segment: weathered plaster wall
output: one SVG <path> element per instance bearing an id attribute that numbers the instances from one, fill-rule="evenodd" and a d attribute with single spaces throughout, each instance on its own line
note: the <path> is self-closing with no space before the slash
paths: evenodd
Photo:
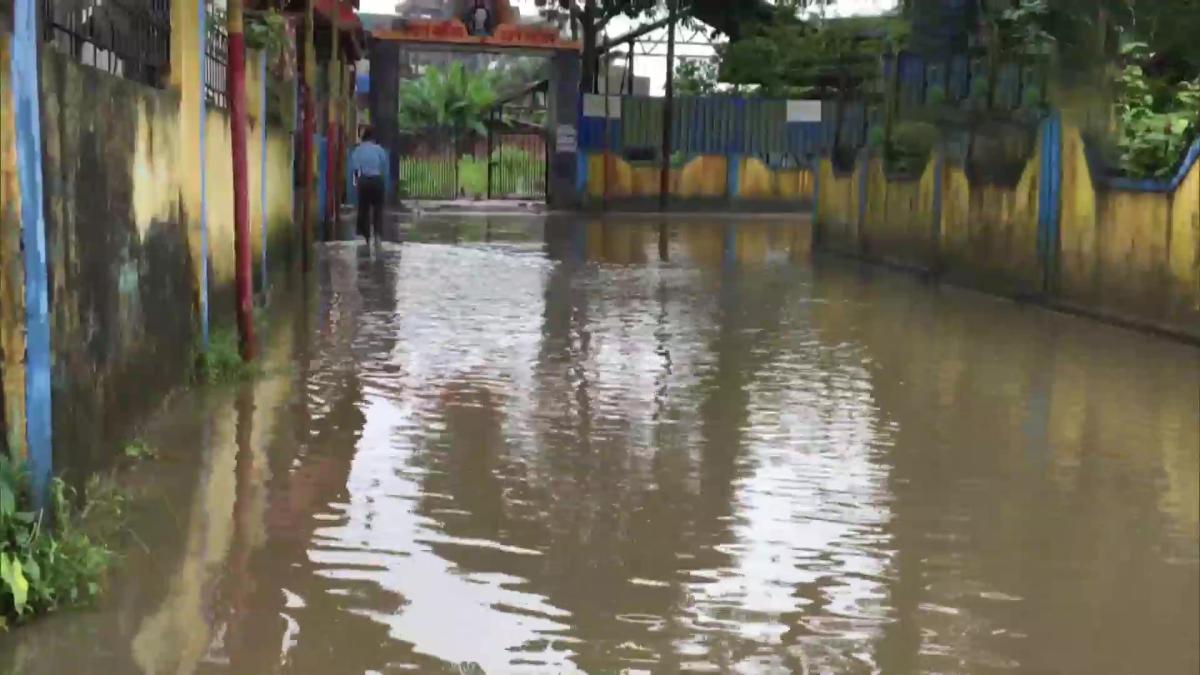
<path id="1" fill-rule="evenodd" d="M 918 178 L 890 178 L 886 175 L 883 161 L 875 157 L 868 162 L 866 214 L 863 221 L 861 242 L 862 254 L 902 266 L 924 268 L 931 267 L 936 258 L 934 194 L 938 177 L 939 162 L 931 160 Z"/>
<path id="2" fill-rule="evenodd" d="M 888 179 L 880 160 L 859 161 L 851 174 L 835 174 L 828 160 L 821 161 L 817 218 L 820 243 L 827 249 L 881 261 L 932 270 L 957 282 L 1008 295 L 1039 298 L 1044 302 L 1200 339 L 1200 161 L 1193 165 L 1175 190 L 1166 191 L 1118 189 L 1093 179 L 1079 130 L 1068 123 L 1063 126 L 1060 201 L 1049 210 L 1058 215 L 1058 231 L 1046 229 L 1047 248 L 1039 250 L 1039 218 L 1042 189 L 1043 144 L 1039 143 L 1014 186 L 973 179 L 963 167 L 931 159 L 919 180 Z M 865 170 L 866 200 L 859 198 Z M 934 198 L 940 186 L 941 200 Z"/>
<path id="3" fill-rule="evenodd" d="M 859 172 L 863 169 L 857 165 L 854 171 L 847 173 L 836 171 L 830 159 L 822 159 L 817 166 L 819 171 L 816 222 L 820 224 L 818 239 L 823 246 L 835 251 L 846 253 L 859 253 L 859 231 L 860 209 L 859 195 L 861 183 Z"/>
<path id="4" fill-rule="evenodd" d="M 0 432 L 0 452 L 6 448 L 18 456 L 23 456 L 25 445 L 25 385 L 24 280 L 21 255 L 20 200 L 10 78 L 10 33 L 0 18 Z"/>
<path id="5" fill-rule="evenodd" d="M 193 282 L 179 182 L 179 96 L 169 91 L 157 90 L 80 65 L 48 48 L 42 58 L 44 165 L 47 200 L 47 237 L 50 259 L 53 370 L 52 384 L 55 454 L 60 465 L 86 467 L 102 444 L 119 437 L 136 416 L 185 379 L 195 316 L 189 303 Z"/>
<path id="6" fill-rule="evenodd" d="M 55 453 L 68 465 L 86 468 L 99 451 L 124 435 L 133 421 L 187 377 L 198 340 L 200 263 L 199 212 L 204 204 L 208 228 L 209 315 L 214 324 L 232 323 L 234 262 L 233 194 L 229 125 L 227 113 L 210 109 L 205 116 L 205 200 L 200 199 L 198 98 L 183 95 L 189 87 L 158 89 L 102 73 L 48 49 L 43 52 L 43 128 L 48 205 L 47 226 L 50 253 Z M 248 83 L 248 192 L 255 282 L 260 278 L 263 211 L 268 216 L 268 265 L 286 269 L 292 243 L 290 132 L 269 126 L 267 137 L 267 203 L 261 199 L 263 176 L 259 78 L 256 71 Z"/>
<path id="7" fill-rule="evenodd" d="M 774 170 L 756 158 L 736 159 L 738 172 L 734 198 L 730 199 L 729 159 L 722 155 L 701 155 L 691 159 L 681 167 L 671 169 L 669 173 L 669 188 L 671 197 L 683 203 L 727 203 L 731 205 L 761 205 L 776 202 L 781 205 L 809 203 L 812 196 L 812 172 L 795 169 Z M 592 203 L 606 198 L 618 204 L 623 200 L 635 201 L 641 198 L 657 198 L 660 193 L 661 178 L 659 166 L 632 164 L 617 155 L 609 155 L 606 174 L 604 153 L 588 153 L 586 195 Z"/>
<path id="8" fill-rule="evenodd" d="M 1086 159 L 1083 140 L 1076 127 L 1065 125 L 1063 143 L 1063 202 L 1061 214 L 1061 258 L 1058 289 L 1064 302 L 1071 305 L 1200 336 L 1200 163 L 1194 164 L 1181 184 L 1171 192 L 1154 192 L 1117 189 L 1095 182 Z"/>
<path id="9" fill-rule="evenodd" d="M 950 278 L 1000 292 L 1018 294 L 1039 292 L 1042 285 L 1042 269 L 1037 252 L 1039 155 L 1035 154 L 1028 162 L 1017 185 L 1011 186 L 972 181 L 962 166 L 947 166 L 945 172 L 941 221 L 941 264 Z"/>
<path id="10" fill-rule="evenodd" d="M 808 203 L 812 197 L 812 171 L 797 169 L 773 169 L 757 158 L 741 158 L 739 169 L 738 198 L 748 200 L 783 200 Z"/>

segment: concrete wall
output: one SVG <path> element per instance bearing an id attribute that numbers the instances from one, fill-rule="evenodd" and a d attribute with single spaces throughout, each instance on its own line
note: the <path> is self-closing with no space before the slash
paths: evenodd
<path id="1" fill-rule="evenodd" d="M 1063 136 L 1063 201 L 1061 215 L 1061 256 L 1058 290 L 1064 303 L 1077 307 L 1147 322 L 1169 330 L 1179 329 L 1200 337 L 1200 163 L 1193 163 L 1175 190 L 1156 192 L 1119 189 L 1095 182 L 1085 157 L 1083 141 L 1077 128 L 1067 124 Z"/>
<path id="2" fill-rule="evenodd" d="M 211 109 L 206 113 L 206 190 L 202 200 L 199 187 L 198 97 L 183 95 L 187 87 L 156 89 L 81 65 L 48 48 L 42 58 L 44 167 L 47 201 L 47 237 L 50 259 L 53 366 L 54 443 L 57 464 L 85 469 L 101 460 L 99 453 L 123 437 L 140 416 L 188 377 L 199 340 L 200 261 L 208 265 L 209 315 L 214 324 L 233 323 L 234 239 L 229 121 L 225 112 Z M 256 284 L 261 260 L 262 214 L 267 213 L 270 261 L 283 270 L 292 244 L 290 131 L 270 128 L 267 137 L 267 203 L 261 200 L 263 142 L 258 69 L 251 67 L 247 77 L 249 201 Z M 199 212 L 203 207 L 207 217 L 208 255 L 200 253 Z M 249 63 L 258 64 L 257 54 L 250 53 Z"/>
<path id="3" fill-rule="evenodd" d="M 14 120 L 10 79 L 10 55 L 11 35 L 0 16 L 0 428 L 4 432 L 0 442 L 0 452 L 6 448 L 19 456 L 24 455 L 25 439 L 25 388 L 24 279 L 21 254 L 20 195 L 18 180 Z"/>
<path id="4" fill-rule="evenodd" d="M 860 242 L 863 251 L 869 255 L 876 255 L 882 260 L 905 266 L 923 266 L 929 264 L 936 249 L 935 206 L 935 186 L 940 168 L 936 162 L 930 162 L 918 178 L 890 178 L 886 174 L 883 160 L 871 159 L 866 166 L 866 182 L 868 194 Z"/>
<path id="5" fill-rule="evenodd" d="M 1192 164 L 1176 188 L 1119 189 L 1092 176 L 1078 129 L 1065 123 L 1051 162 L 1045 162 L 1046 130 L 1015 185 L 974 179 L 962 165 L 939 159 L 942 151 L 936 151 L 919 178 L 888 178 L 879 159 L 859 160 L 851 173 L 836 173 L 828 160 L 820 162 L 816 216 L 818 241 L 823 248 L 872 260 L 928 271 L 965 285 L 1045 303 L 1200 340 L 1200 162 Z M 1061 182 L 1059 203 L 1041 204 L 1051 177 L 1041 173 L 1055 164 L 1061 146 Z M 1039 232 L 1049 243 L 1039 247 Z"/>
<path id="6" fill-rule="evenodd" d="M 674 208 L 697 206 L 753 210 L 799 210 L 810 204 L 813 194 L 812 172 L 806 169 L 772 169 L 757 158 L 732 158 L 722 155 L 702 155 L 691 158 L 683 167 L 672 168 L 669 173 L 669 192 Z M 586 152 L 585 206 L 597 206 L 607 200 L 609 208 L 656 206 L 661 189 L 661 169 L 657 164 L 632 164 L 616 154 L 609 154 L 606 173 L 604 153 Z"/>
<path id="7" fill-rule="evenodd" d="M 175 174 L 179 166 L 178 94 L 146 87 L 78 64 L 52 50 L 44 50 L 42 63 L 44 163 L 47 203 L 46 224 L 50 261 L 52 346 L 53 350 L 52 392 L 55 446 L 60 457 L 86 460 L 97 442 L 112 439 L 126 424 L 125 416 L 145 409 L 185 377 L 194 319 L 191 300 L 193 279 L 186 235 L 186 222 Z"/>
<path id="8" fill-rule="evenodd" d="M 845 253 L 857 253 L 860 249 L 859 227 L 862 216 L 860 212 L 860 193 L 862 188 L 861 163 L 849 172 L 838 172 L 830 159 L 822 159 L 818 164 L 817 190 L 815 214 L 816 223 L 820 225 L 816 235 L 822 247 Z"/>
<path id="9" fill-rule="evenodd" d="M 939 266 L 951 279 L 1011 294 L 1029 294 L 1041 291 L 1043 272 L 1037 246 L 1038 218 L 1038 190 L 1040 154 L 1035 154 L 1027 163 L 1017 185 L 997 184 L 971 180 L 962 166 L 947 166 L 943 180 L 943 198 Z"/>

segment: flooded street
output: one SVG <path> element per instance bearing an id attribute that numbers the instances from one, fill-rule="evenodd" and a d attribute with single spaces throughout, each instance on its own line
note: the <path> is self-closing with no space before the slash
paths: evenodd
<path id="1" fill-rule="evenodd" d="M 967 673 L 1196 674 L 1200 661 L 1200 349 L 836 259 L 811 256 L 809 223 L 764 219 L 558 221 L 478 219 L 423 222 L 409 242 L 371 255 L 360 245 L 331 245 L 322 251 L 311 289 L 282 300 L 263 326 L 266 375 L 246 385 L 188 392 L 172 400 L 144 434 L 162 456 L 131 470 L 133 540 L 99 608 L 59 614 L 0 636 L 1 673 Z"/>

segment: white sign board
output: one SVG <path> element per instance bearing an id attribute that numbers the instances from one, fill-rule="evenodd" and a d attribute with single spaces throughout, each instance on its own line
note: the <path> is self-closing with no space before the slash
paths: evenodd
<path id="1" fill-rule="evenodd" d="M 786 121 L 790 123 L 800 122 L 813 123 L 817 123 L 821 122 L 822 116 L 822 105 L 820 100 L 789 100 L 787 103 L 787 116 Z"/>
<path id="2" fill-rule="evenodd" d="M 585 94 L 583 98 L 583 117 L 596 118 L 621 119 L 621 96 L 605 96 L 593 94 Z"/>
<path id="3" fill-rule="evenodd" d="M 578 148 L 577 131 L 575 125 L 565 124 L 561 124 L 557 126 L 556 135 L 556 153 L 576 153 Z"/>

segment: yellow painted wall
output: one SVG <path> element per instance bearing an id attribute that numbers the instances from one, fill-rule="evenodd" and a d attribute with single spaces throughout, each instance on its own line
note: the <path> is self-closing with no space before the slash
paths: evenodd
<path id="1" fill-rule="evenodd" d="M 592 199 L 604 198 L 606 181 L 609 199 L 656 197 L 660 194 L 661 175 L 659 166 L 632 165 L 619 156 L 610 155 L 606 177 L 604 155 L 592 152 L 588 157 L 587 194 Z M 773 199 L 808 200 L 812 195 L 812 172 L 797 169 L 774 171 L 757 159 L 741 159 L 738 197 L 742 199 L 768 200 Z M 669 176 L 670 195 L 677 198 L 721 199 L 726 197 L 728 161 L 724 155 L 706 155 L 693 158 L 684 167 L 671 169 Z"/>
<path id="2" fill-rule="evenodd" d="M 807 201 L 812 198 L 812 172 L 804 169 L 772 169 L 758 158 L 741 158 L 739 168 L 738 197 L 742 199 L 765 200 L 778 199 L 782 200 Z"/>
<path id="3" fill-rule="evenodd" d="M 1030 158 L 1016 187 L 972 183 L 961 166 L 946 166 L 944 177 L 940 248 L 941 260 L 947 274 L 993 290 L 1016 293 L 1035 292 L 1041 288 L 1042 272 L 1037 250 L 1038 188 L 1041 155 L 1039 151 Z"/>
<path id="4" fill-rule="evenodd" d="M 907 266 L 930 267 L 935 263 L 936 245 L 934 238 L 934 199 L 935 185 L 941 178 L 937 173 L 938 162 L 931 157 L 920 177 L 915 179 L 889 179 L 886 175 L 883 160 L 871 159 L 868 164 L 867 190 L 868 194 L 861 241 L 864 255 Z"/>
<path id="5" fill-rule="evenodd" d="M 209 243 L 210 284 L 214 300 L 220 299 L 223 305 L 213 304 L 214 316 L 231 316 L 233 306 L 227 296 L 235 280 L 233 195 L 231 141 L 228 112 L 208 107 L 206 111 L 206 208 Z M 267 212 L 269 245 L 268 268 L 290 244 L 292 232 L 297 232 L 292 215 L 293 185 L 290 153 L 291 137 L 289 131 L 269 127 L 267 142 Z M 254 275 L 257 284 L 261 256 L 262 226 L 262 138 L 260 116 L 261 85 L 257 67 L 258 53 L 250 51 L 248 57 L 246 92 L 248 125 L 247 150 L 248 200 Z"/>
<path id="6" fill-rule="evenodd" d="M 24 282 L 21 253 L 20 209 L 21 205 L 17 170 L 16 143 L 10 80 L 10 35 L 0 28 L 0 391 L 3 395 L 3 430 L 8 449 L 19 457 L 24 456 L 25 440 L 25 385 L 24 354 L 25 350 L 24 323 Z"/>
<path id="7" fill-rule="evenodd" d="M 907 265 L 937 266 L 952 279 L 1008 294 L 1042 294 L 1046 274 L 1038 250 L 1039 185 L 1041 160 L 1039 143 L 1015 186 L 973 182 L 962 167 L 947 165 L 939 177 L 932 159 L 918 181 L 887 180 L 881 160 L 861 161 L 852 174 L 835 175 L 829 160 L 821 161 L 817 219 L 823 244 L 831 249 Z M 1080 130 L 1067 122 L 1063 126 L 1062 191 L 1058 264 L 1051 277 L 1048 300 L 1112 317 L 1200 337 L 1200 165 L 1194 166 L 1173 194 L 1113 189 L 1093 183 Z M 934 241 L 933 194 L 938 181 L 943 182 L 939 240 Z M 858 194 L 862 170 L 867 172 L 867 201 L 860 226 Z"/>
<path id="8" fill-rule="evenodd" d="M 1118 190 L 1095 184 L 1086 159 L 1084 144 L 1078 128 L 1070 124 L 1063 124 L 1063 203 L 1061 215 L 1061 257 L 1058 290 L 1064 302 L 1078 307 L 1200 336 L 1200 166 L 1194 166 L 1174 194 Z"/>
<path id="9" fill-rule="evenodd" d="M 816 219 L 823 245 L 833 250 L 850 253 L 859 253 L 859 201 L 858 197 L 860 182 L 859 171 L 864 170 L 858 165 L 853 172 L 844 174 L 835 171 L 831 161 L 823 158 L 819 163 L 819 175 Z"/>

